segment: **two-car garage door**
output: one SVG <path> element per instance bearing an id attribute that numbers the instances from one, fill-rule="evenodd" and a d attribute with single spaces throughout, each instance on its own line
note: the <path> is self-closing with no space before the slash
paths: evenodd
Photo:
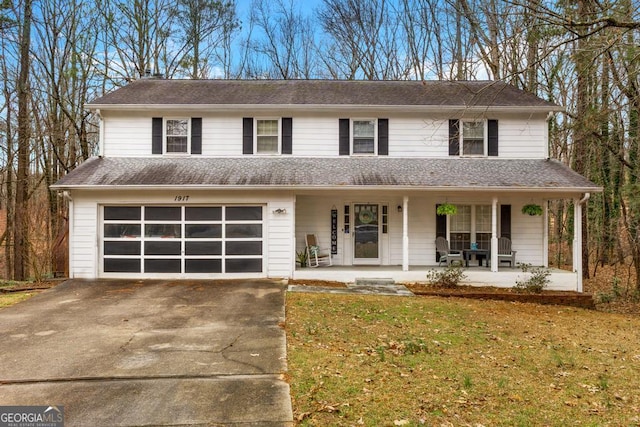
<path id="1" fill-rule="evenodd" d="M 146 275 L 179 274 L 185 275 L 227 273 L 262 273 L 264 269 L 264 227 L 262 206 L 102 206 L 102 272 L 108 275 L 113 273 L 128 274 L 138 273 Z"/>

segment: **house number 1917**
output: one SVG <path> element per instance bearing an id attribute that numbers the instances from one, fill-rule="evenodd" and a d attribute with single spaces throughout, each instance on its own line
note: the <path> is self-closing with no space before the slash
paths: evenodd
<path id="1" fill-rule="evenodd" d="M 188 201 L 189 197 L 188 195 L 176 195 L 173 201 L 182 202 Z"/>

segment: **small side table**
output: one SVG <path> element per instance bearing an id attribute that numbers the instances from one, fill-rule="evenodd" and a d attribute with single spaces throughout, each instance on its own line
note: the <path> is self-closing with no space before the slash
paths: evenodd
<path id="1" fill-rule="evenodd" d="M 472 255 L 474 255 L 478 261 L 478 266 L 482 266 L 482 259 L 484 258 L 485 262 L 485 266 L 488 267 L 489 263 L 490 251 L 485 249 L 465 249 L 463 251 L 465 262 L 465 266 L 469 268 L 469 261 Z"/>

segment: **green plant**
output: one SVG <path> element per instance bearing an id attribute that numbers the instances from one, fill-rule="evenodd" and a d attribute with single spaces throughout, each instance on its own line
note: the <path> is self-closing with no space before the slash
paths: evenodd
<path id="1" fill-rule="evenodd" d="M 437 215 L 456 215 L 457 213 L 457 206 L 452 204 L 446 203 L 438 205 L 438 206 L 436 210 Z"/>
<path id="2" fill-rule="evenodd" d="M 521 264 L 522 273 L 530 273 L 527 279 L 520 280 L 516 280 L 515 289 L 520 292 L 537 293 L 541 293 L 550 282 L 549 277 L 551 273 L 548 268 L 540 267 L 532 267 L 531 264 Z"/>
<path id="3" fill-rule="evenodd" d="M 437 270 L 433 269 L 427 272 L 427 280 L 431 285 L 444 287 L 447 288 L 454 288 L 459 285 L 462 280 L 466 277 L 461 266 L 455 265 L 449 265 L 446 269 L 442 270 Z"/>
<path id="4" fill-rule="evenodd" d="M 543 210 L 541 206 L 536 204 L 527 204 L 522 207 L 522 213 L 525 214 L 532 216 L 539 216 L 543 214 Z"/>
<path id="5" fill-rule="evenodd" d="M 306 250 L 301 250 L 303 251 L 296 252 L 296 261 L 299 265 L 302 268 L 307 266 L 308 262 L 308 255 Z"/>

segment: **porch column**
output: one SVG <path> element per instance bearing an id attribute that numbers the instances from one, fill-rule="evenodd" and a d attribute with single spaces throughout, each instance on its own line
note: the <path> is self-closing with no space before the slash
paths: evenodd
<path id="1" fill-rule="evenodd" d="M 409 246 L 408 223 L 408 203 L 409 199 L 408 196 L 403 196 L 403 227 L 402 250 L 403 258 L 402 265 L 402 271 L 409 271 Z"/>
<path id="2" fill-rule="evenodd" d="M 573 248 L 573 270 L 577 275 L 577 292 L 583 292 L 582 275 L 582 204 L 578 198 L 573 199 L 574 207 L 574 225 Z"/>
<path id="3" fill-rule="evenodd" d="M 491 272 L 498 272 L 498 255 L 497 257 L 498 249 L 497 222 L 498 214 L 497 215 L 498 205 L 498 198 L 494 197 L 492 200 L 492 213 L 491 236 Z"/>

